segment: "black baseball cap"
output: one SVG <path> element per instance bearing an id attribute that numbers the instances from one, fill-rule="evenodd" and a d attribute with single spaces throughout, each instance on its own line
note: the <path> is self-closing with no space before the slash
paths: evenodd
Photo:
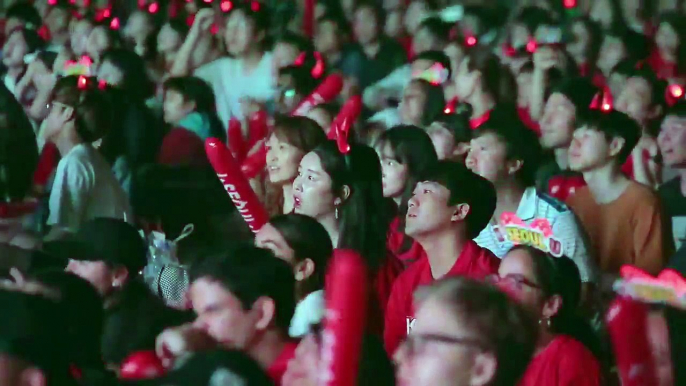
<path id="1" fill-rule="evenodd" d="M 212 386 L 216 385 L 271 386 L 275 384 L 255 360 L 240 351 L 226 350 L 214 350 L 210 351 L 195 353 L 180 366 L 162 377 L 150 380 L 126 382 L 122 385 L 143 386 Z"/>
<path id="2" fill-rule="evenodd" d="M 147 249 L 145 241 L 134 226 L 120 219 L 104 218 L 97 218 L 84 223 L 77 233 L 64 239 L 44 243 L 43 250 L 50 255 L 64 260 L 68 259 L 86 261 L 102 261 L 111 266 L 123 266 L 127 268 L 130 275 L 134 275 L 143 269 L 147 263 Z"/>

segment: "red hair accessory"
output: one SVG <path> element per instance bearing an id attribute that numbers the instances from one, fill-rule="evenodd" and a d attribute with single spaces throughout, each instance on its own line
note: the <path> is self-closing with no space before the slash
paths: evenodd
<path id="1" fill-rule="evenodd" d="M 104 80 L 99 80 L 98 84 L 98 88 L 101 90 L 105 90 L 107 86 L 107 82 Z"/>
<path id="2" fill-rule="evenodd" d="M 118 30 L 120 27 L 120 23 L 119 18 L 116 17 L 112 19 L 109 26 L 110 26 L 110 29 L 114 30 Z"/>
<path id="3" fill-rule="evenodd" d="M 476 46 L 478 42 L 476 37 L 474 36 L 469 36 L 465 38 L 465 43 L 467 47 L 471 47 Z"/>
<path id="4" fill-rule="evenodd" d="M 324 60 L 322 56 L 319 52 L 316 51 L 311 54 L 315 58 L 315 63 L 313 67 L 310 72 L 313 78 L 318 79 L 324 74 L 325 69 L 325 65 Z M 302 52 L 297 57 L 293 64 L 299 67 L 304 65 L 307 57 L 307 52 Z"/>
<path id="5" fill-rule="evenodd" d="M 150 14 L 154 14 L 158 12 L 159 10 L 159 4 L 156 2 L 154 2 L 149 5 L 148 4 L 147 10 Z"/>
<path id="6" fill-rule="evenodd" d="M 224 12 L 229 12 L 233 8 L 233 4 L 231 0 L 223 0 L 220 5 L 220 9 Z"/>
<path id="7" fill-rule="evenodd" d="M 528 42 L 527 42 L 525 47 L 527 52 L 533 54 L 537 49 L 538 44 L 534 38 L 529 38 Z"/>
<path id="8" fill-rule="evenodd" d="M 677 271 L 670 269 L 665 269 L 656 277 L 655 277 L 633 266 L 625 265 L 620 270 L 621 279 L 614 283 L 614 287 L 615 291 L 622 295 L 627 296 L 645 303 L 667 304 L 676 308 L 686 309 L 686 281 Z"/>
<path id="9" fill-rule="evenodd" d="M 57 4 L 57 0 L 48 0 L 48 4 L 52 6 L 53 6 Z"/>
<path id="10" fill-rule="evenodd" d="M 86 76 L 80 75 L 77 80 L 77 88 L 81 90 L 85 90 L 88 86 L 88 79 Z"/>
<path id="11" fill-rule="evenodd" d="M 261 9 L 261 5 L 259 2 L 259 1 L 254 0 L 252 1 L 251 2 L 250 7 L 253 12 L 259 12 Z"/>
<path id="12" fill-rule="evenodd" d="M 611 93 L 607 86 L 606 86 L 595 95 L 590 104 L 589 108 L 593 110 L 597 110 L 603 112 L 608 112 L 613 109 L 613 102 Z"/>

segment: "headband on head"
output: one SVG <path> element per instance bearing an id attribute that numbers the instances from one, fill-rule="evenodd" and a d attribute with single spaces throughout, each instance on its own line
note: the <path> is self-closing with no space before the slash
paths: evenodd
<path id="1" fill-rule="evenodd" d="M 663 304 L 686 310 L 686 280 L 676 271 L 672 269 L 664 269 L 656 278 L 649 274 L 634 266 L 626 265 L 621 267 L 620 272 L 622 279 L 617 280 L 613 285 L 613 289 L 619 294 L 630 297 L 645 303 L 654 304 Z"/>
<path id="2" fill-rule="evenodd" d="M 534 219 L 529 225 L 525 222 L 514 213 L 508 212 L 504 212 L 501 216 L 497 232 L 515 245 L 528 245 L 557 257 L 563 256 L 563 245 L 561 241 L 554 236 L 549 219 L 541 218 Z"/>
<path id="3" fill-rule="evenodd" d="M 77 61 L 67 61 L 64 66 L 63 75 L 66 76 L 78 75 L 87 77 L 92 76 L 91 70 L 93 62 L 88 56 L 83 56 Z"/>

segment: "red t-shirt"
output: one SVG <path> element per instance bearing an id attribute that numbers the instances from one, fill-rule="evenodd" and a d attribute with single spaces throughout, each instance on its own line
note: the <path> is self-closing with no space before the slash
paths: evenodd
<path id="1" fill-rule="evenodd" d="M 518 386 L 593 386 L 600 385 L 602 378 L 600 365 L 595 357 L 583 344 L 568 336 L 560 335 L 553 340 L 546 348 L 532 359 L 522 379 Z"/>
<path id="2" fill-rule="evenodd" d="M 390 253 L 406 267 L 423 257 L 425 253 L 421 245 L 405 234 L 405 233 L 398 229 L 400 222 L 400 217 L 395 217 L 390 225 L 387 237 L 387 247 Z M 405 248 L 409 243 L 409 249 L 403 249 Z"/>
<path id="3" fill-rule="evenodd" d="M 397 279 L 393 287 L 386 311 L 384 335 L 384 342 L 387 351 L 391 356 L 407 335 L 414 321 L 413 297 L 415 290 L 421 286 L 430 284 L 436 280 L 432 274 L 428 257 L 424 257 L 405 270 Z M 463 276 L 477 279 L 481 279 L 488 275 L 497 273 L 500 261 L 495 255 L 488 250 L 480 247 L 470 239 L 465 245 L 461 253 L 457 258 L 453 266 L 444 277 Z"/>
<path id="4" fill-rule="evenodd" d="M 267 374 L 277 386 L 281 384 L 281 380 L 287 368 L 289 361 L 294 358 L 296 349 L 298 344 L 297 342 L 287 342 L 282 351 L 273 363 L 269 367 L 266 372 Z"/>
<path id="5" fill-rule="evenodd" d="M 200 166 L 208 164 L 208 160 L 205 151 L 205 147 L 201 138 L 196 134 L 184 128 L 174 128 L 164 137 L 157 160 L 159 164 L 168 165 L 189 165 Z"/>

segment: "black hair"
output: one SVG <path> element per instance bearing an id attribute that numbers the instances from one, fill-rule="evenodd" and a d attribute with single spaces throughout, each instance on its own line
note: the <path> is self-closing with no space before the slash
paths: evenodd
<path id="1" fill-rule="evenodd" d="M 386 12 L 378 1 L 370 0 L 358 0 L 355 5 L 354 10 L 355 13 L 364 8 L 370 9 L 374 15 L 377 23 L 377 27 L 379 31 L 382 31 L 386 21 Z"/>
<path id="2" fill-rule="evenodd" d="M 329 22 L 333 23 L 336 27 L 339 33 L 343 38 L 351 36 L 351 27 L 349 23 L 343 14 L 343 11 L 338 12 L 327 10 L 324 14 L 317 19 L 318 24 Z"/>
<path id="3" fill-rule="evenodd" d="M 263 49 L 265 49 L 271 45 L 271 40 L 269 34 L 271 21 L 272 21 L 270 12 L 267 5 L 263 2 L 254 0 L 244 2 L 238 1 L 233 2 L 233 7 L 228 15 L 227 20 L 236 12 L 243 12 L 246 18 L 250 19 L 254 25 L 255 31 L 256 34 L 263 33 L 265 38 L 260 42 Z"/>
<path id="4" fill-rule="evenodd" d="M 505 145 L 506 151 L 506 160 L 518 160 L 522 162 L 522 166 L 515 176 L 516 180 L 521 183 L 523 187 L 530 187 L 535 185 L 537 171 L 541 161 L 543 151 L 535 133 L 524 125 L 515 114 L 511 114 L 508 112 L 499 117 L 492 117 L 480 127 L 476 131 L 473 135 L 474 139 L 487 134 L 493 134 Z"/>
<path id="5" fill-rule="evenodd" d="M 221 139 L 223 143 L 226 139 L 226 132 L 216 112 L 216 103 L 214 93 L 212 88 L 208 83 L 201 79 L 193 76 L 186 76 L 184 77 L 174 77 L 167 79 L 164 83 L 164 90 L 173 90 L 181 94 L 186 102 L 193 102 L 195 105 L 195 111 L 204 115 L 210 119 L 210 126 L 211 136 Z"/>
<path id="6" fill-rule="evenodd" d="M 165 329 L 188 321 L 189 316 L 185 313 L 167 308 L 161 299 L 151 293 L 144 283 L 134 280 L 127 283 L 121 290 L 117 292 L 111 304 L 106 308 L 101 343 L 102 358 L 106 364 L 119 364 L 131 354 L 137 351 L 148 350 L 154 350 L 156 337 Z"/>
<path id="7" fill-rule="evenodd" d="M 269 223 L 281 234 L 288 245 L 294 252 L 294 258 L 296 262 L 300 262 L 306 259 L 311 259 L 315 266 L 313 274 L 308 280 L 297 288 L 299 297 L 324 288 L 326 272 L 329 260 L 333 253 L 333 248 L 330 236 L 326 230 L 318 221 L 311 217 L 299 214 L 291 213 L 275 216 L 270 219 Z"/>
<path id="8" fill-rule="evenodd" d="M 512 24 L 522 24 L 529 32 L 532 37 L 540 25 L 550 25 L 554 24 L 554 19 L 548 11 L 542 8 L 535 6 L 528 6 L 521 9 L 515 18 Z"/>
<path id="9" fill-rule="evenodd" d="M 638 62 L 634 60 L 630 59 L 626 59 L 621 61 L 614 66 L 611 71 L 612 74 L 616 74 L 624 76 L 628 78 L 632 76 L 636 72 L 636 68 L 638 64 Z"/>
<path id="10" fill-rule="evenodd" d="M 600 24 L 586 16 L 579 16 L 572 20 L 568 24 L 565 32 L 569 37 L 573 36 L 572 31 L 574 24 L 580 23 L 585 28 L 589 35 L 589 46 L 584 54 L 586 58 L 587 62 L 591 69 L 595 68 L 595 66 L 603 40 L 603 32 Z M 592 76 L 592 73 L 587 75 Z"/>
<path id="11" fill-rule="evenodd" d="M 432 84 L 428 81 L 420 78 L 416 78 L 411 81 L 411 83 L 417 84 L 421 87 L 422 91 L 425 95 L 425 102 L 423 107 L 423 111 L 420 123 L 422 126 L 426 127 L 432 123 L 437 117 L 443 114 L 446 103 L 443 89 L 441 86 Z"/>
<path id="12" fill-rule="evenodd" d="M 631 29 L 624 25 L 617 25 L 608 30 L 605 31 L 605 38 L 612 37 L 620 39 L 627 53 L 627 59 L 638 61 L 646 59 L 650 55 L 651 44 L 650 40 L 644 35 Z"/>
<path id="13" fill-rule="evenodd" d="M 182 37 L 182 41 L 186 37 L 190 29 L 186 21 L 182 18 L 176 17 L 177 18 L 172 18 L 168 20 L 165 24 L 171 26 L 169 27 Z"/>
<path id="14" fill-rule="evenodd" d="M 343 187 L 347 185 L 351 193 L 339 206 L 339 226 L 340 234 L 338 244 L 334 247 L 351 249 L 356 251 L 365 258 L 370 269 L 374 271 L 383 265 L 386 258 L 386 234 L 390 223 L 390 219 L 384 203 L 380 162 L 376 152 L 369 146 L 358 144 L 351 144 L 351 151 L 347 154 L 342 154 L 339 150 L 335 140 L 328 140 L 312 151 L 320 158 L 324 171 L 330 176 L 332 183 L 331 189 L 335 197 L 343 197 Z"/>
<path id="15" fill-rule="evenodd" d="M 149 77 L 144 60 L 132 50 L 121 48 L 113 48 L 105 52 L 102 57 L 101 63 L 108 61 L 122 72 L 123 76 L 122 84 L 118 87 L 126 93 L 128 97 L 144 100 L 152 96 L 154 91 L 154 84 Z"/>
<path id="16" fill-rule="evenodd" d="M 23 40 L 26 42 L 28 54 L 45 48 L 47 44 L 45 40 L 39 35 L 35 29 L 22 27 L 13 30 L 10 35 L 17 33 L 21 33 Z"/>
<path id="17" fill-rule="evenodd" d="M 455 144 L 462 143 L 466 143 L 470 142 L 473 136 L 473 131 L 470 125 L 470 120 L 471 112 L 468 114 L 464 114 L 456 112 L 451 114 L 442 114 L 435 119 L 434 122 L 443 125 L 450 131 L 454 138 Z"/>
<path id="18" fill-rule="evenodd" d="M 468 239 L 474 239 L 486 227 L 493 216 L 496 205 L 496 190 L 491 182 L 467 169 L 465 165 L 458 162 L 448 161 L 440 161 L 427 170 L 421 181 L 435 182 L 443 186 L 451 192 L 446 206 L 452 206 L 465 203 L 469 205 L 469 212 L 465 220 Z"/>
<path id="19" fill-rule="evenodd" d="M 87 143 L 91 143 L 101 138 L 111 131 L 110 129 L 113 118 L 112 109 L 112 102 L 107 91 L 100 88 L 95 78 L 88 78 L 81 76 L 68 76 L 58 80 L 54 88 L 52 100 L 74 108 L 75 120 L 75 129 L 81 140 Z"/>
<path id="20" fill-rule="evenodd" d="M 478 70 L 481 74 L 481 84 L 484 91 L 488 93 L 499 102 L 511 102 L 516 95 L 511 91 L 516 90 L 516 83 L 510 70 L 504 67 L 497 56 L 488 49 L 484 48 L 477 48 L 479 49 L 470 50 L 466 55 L 464 60 L 470 59 L 466 63 L 470 72 Z"/>
<path id="21" fill-rule="evenodd" d="M 543 295 L 546 299 L 556 295 L 560 296 L 562 300 L 562 305 L 557 313 L 550 320 L 552 332 L 571 336 L 582 343 L 595 354 L 600 355 L 601 345 L 599 338 L 595 333 L 589 323 L 584 320 L 579 314 L 582 291 L 582 285 L 579 271 L 575 261 L 565 256 L 555 257 L 532 246 L 522 244 L 512 247 L 507 254 L 519 250 L 525 251 L 531 258 L 533 265 L 533 271 L 536 282 L 539 286 Z"/>
<path id="22" fill-rule="evenodd" d="M 681 365 L 686 359 L 686 340 L 684 336 L 681 332 L 686 328 L 686 311 L 670 307 L 665 307 L 663 315 L 667 324 L 669 335 L 669 343 L 672 362 L 672 367 L 674 375 L 674 384 L 683 384 L 686 380 L 686 369 Z"/>
<path id="23" fill-rule="evenodd" d="M 317 79 L 314 78 L 311 74 L 311 69 L 304 66 L 289 65 L 279 69 L 279 76 L 288 76 L 292 77 L 295 90 L 298 96 L 304 97 L 310 95 L 318 85 Z"/>
<path id="24" fill-rule="evenodd" d="M 54 64 L 58 55 L 56 52 L 48 51 L 39 51 L 36 57 L 36 60 L 39 60 L 51 73 L 54 66 Z"/>
<path id="25" fill-rule="evenodd" d="M 0 163 L 6 172 L 4 181 L 0 182 L 0 193 L 5 200 L 20 201 L 24 199 L 29 192 L 33 184 L 33 174 L 38 162 L 38 151 L 35 134 L 31 123 L 22 106 L 4 84 L 0 86 L 0 138 Z"/>
<path id="26" fill-rule="evenodd" d="M 420 182 L 420 178 L 428 168 L 432 167 L 439 160 L 432 142 L 426 131 L 418 127 L 409 125 L 400 125 L 383 132 L 376 142 L 375 146 L 378 152 L 383 153 L 383 149 L 387 146 L 389 146 L 393 155 L 393 160 L 403 165 L 407 166 L 407 179 L 398 212 L 401 219 L 404 219 L 407 208 L 407 202 L 412 195 L 415 185 Z"/>
<path id="27" fill-rule="evenodd" d="M 86 367 L 96 369 L 102 369 L 100 341 L 103 330 L 104 315 L 102 298 L 95 288 L 87 281 L 76 275 L 60 270 L 48 270 L 36 273 L 35 279 L 47 286 L 59 292 L 60 303 L 64 312 L 63 316 L 66 320 L 68 330 L 63 333 L 69 335 L 70 348 L 74 350 L 67 355 L 73 355 L 72 362 L 80 368 Z"/>
<path id="28" fill-rule="evenodd" d="M 614 110 L 606 112 L 594 110 L 591 110 L 577 122 L 577 128 L 585 127 L 592 130 L 598 131 L 604 134 L 607 141 L 611 141 L 615 138 L 621 138 L 625 141 L 620 152 L 617 156 L 616 162 L 621 165 L 625 162 L 638 142 L 643 132 L 637 122 L 624 113 Z"/>
<path id="29" fill-rule="evenodd" d="M 26 1 L 18 1 L 7 9 L 5 19 L 12 19 L 12 18 L 20 20 L 24 24 L 26 28 L 37 29 L 41 26 L 42 22 L 42 18 L 37 10 L 30 2 Z"/>
<path id="30" fill-rule="evenodd" d="M 288 331 L 295 307 L 295 280 L 292 268 L 284 261 L 277 258 L 271 251 L 246 244 L 242 244 L 221 255 L 209 257 L 191 268 L 191 282 L 206 278 L 217 282 L 240 301 L 245 310 L 250 310 L 259 298 L 266 297 L 273 300 L 275 308 L 274 320 L 275 326 L 285 333 Z"/>
<path id="31" fill-rule="evenodd" d="M 122 36 L 119 30 L 111 28 L 109 19 L 105 19 L 105 20 L 97 22 L 93 22 L 93 28 L 91 34 L 97 29 L 100 28 L 104 31 L 107 36 L 109 42 L 109 46 L 108 50 L 117 49 L 121 48 L 124 45 Z M 91 58 L 95 60 L 102 58 Z M 89 54 L 94 54 L 92 53 L 89 52 Z M 102 62 L 102 60 L 99 61 Z"/>
<path id="32" fill-rule="evenodd" d="M 436 16 L 432 16 L 425 19 L 419 24 L 418 30 L 422 29 L 426 29 L 433 38 L 439 41 L 441 45 L 445 45 L 449 42 L 450 32 L 453 26 L 449 23 L 444 22 L 441 18 Z"/>
<path id="33" fill-rule="evenodd" d="M 423 60 L 441 64 L 448 72 L 448 79 L 452 79 L 452 68 L 450 59 L 443 51 L 435 50 L 429 50 L 421 53 L 415 56 L 411 61 L 414 62 L 419 60 Z"/>
<path id="34" fill-rule="evenodd" d="M 300 34 L 298 34 L 289 31 L 285 31 L 275 39 L 275 43 L 281 43 L 295 47 L 299 52 L 310 52 L 314 50 L 313 45 L 311 40 Z"/>

